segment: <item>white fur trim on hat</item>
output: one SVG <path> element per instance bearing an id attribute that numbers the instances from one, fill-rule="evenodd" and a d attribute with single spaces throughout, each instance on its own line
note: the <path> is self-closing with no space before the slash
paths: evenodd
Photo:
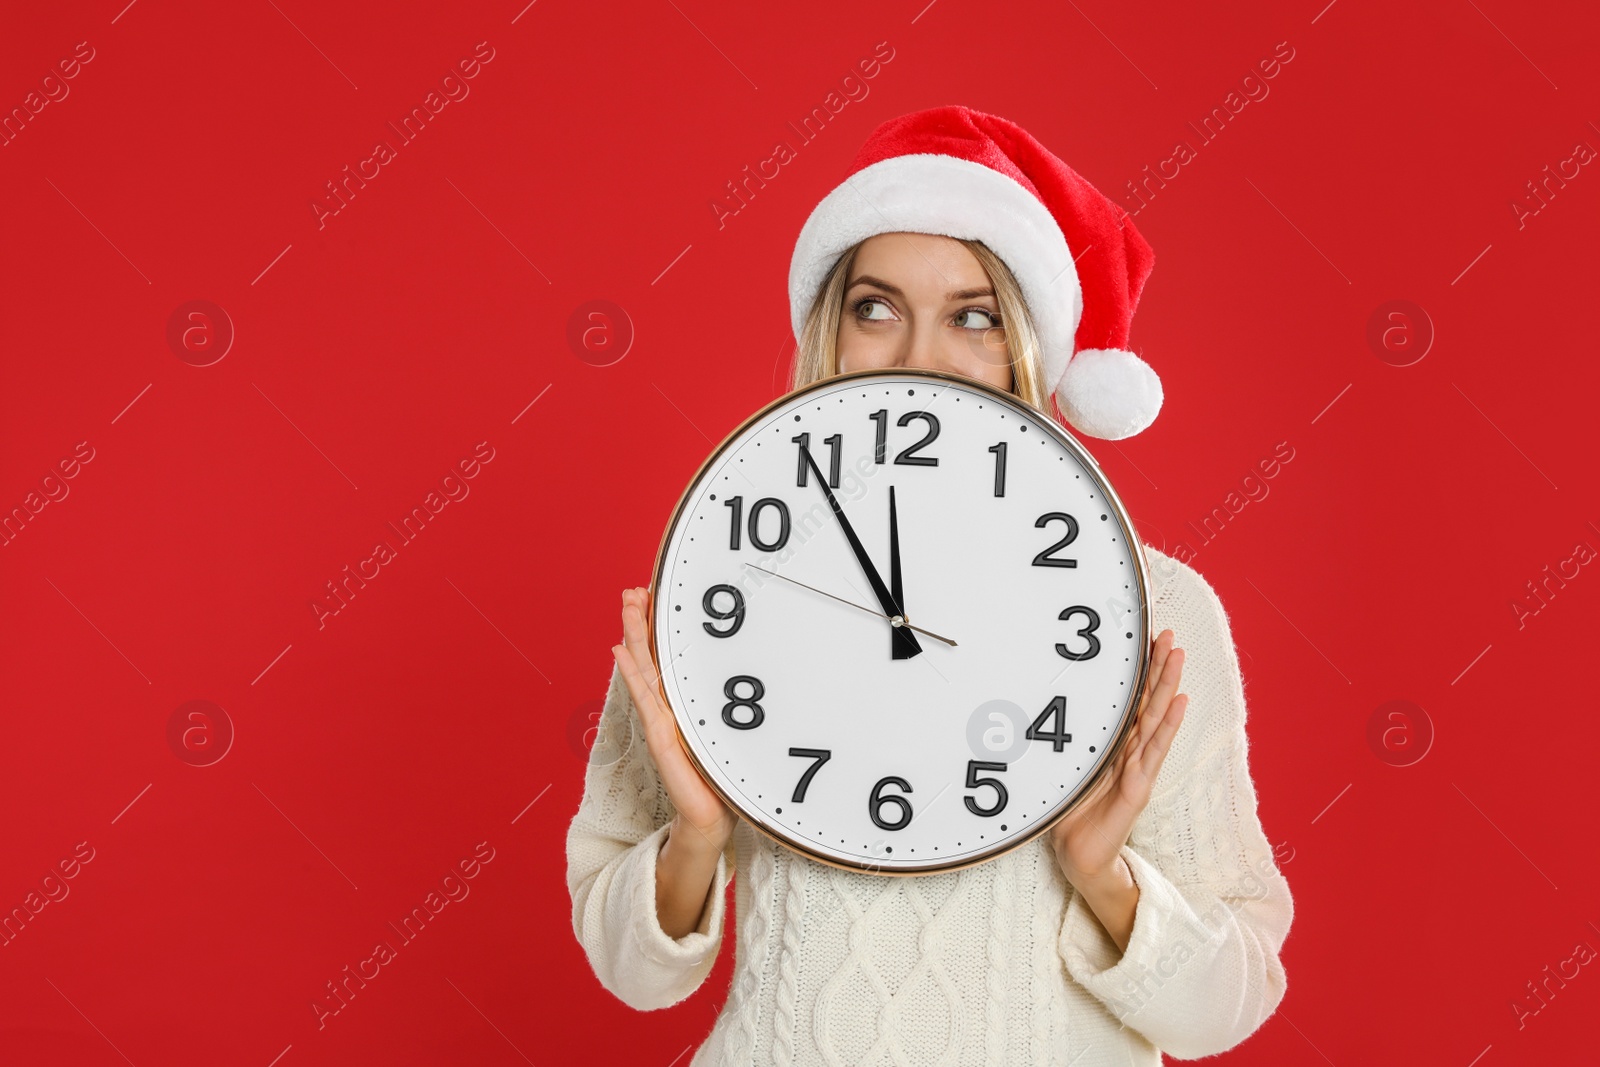
<path id="1" fill-rule="evenodd" d="M 981 241 L 1005 262 L 1017 279 L 1036 326 L 1047 381 L 1056 381 L 1067 371 L 1082 310 L 1082 292 L 1073 257 L 1059 225 L 1040 199 L 1014 179 L 987 166 L 950 156 L 924 153 L 895 156 L 861 169 L 829 193 L 810 214 L 796 242 L 789 274 L 792 327 L 798 340 L 806 315 L 827 274 L 842 253 L 864 238 L 891 232 L 928 233 Z"/>
<path id="2" fill-rule="evenodd" d="M 1151 426 L 1162 405 L 1163 393 L 1161 381 L 1152 368 L 1132 352 L 1119 349 L 1086 349 L 1075 353 L 1054 390 L 1063 413 L 1074 427 L 1093 437 L 1116 440 L 1132 436 Z"/>

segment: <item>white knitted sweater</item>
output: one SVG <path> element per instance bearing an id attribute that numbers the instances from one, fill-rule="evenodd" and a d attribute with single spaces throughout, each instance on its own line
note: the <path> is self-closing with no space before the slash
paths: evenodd
<path id="1" fill-rule="evenodd" d="M 1261 827 L 1248 766 L 1243 685 L 1228 618 L 1213 588 L 1189 566 L 1146 546 L 1152 576 L 1154 635 L 1169 627 L 1186 654 L 1181 691 L 1190 695 L 1186 716 L 1123 853 L 1140 890 L 1130 944 L 1122 954 L 1056 864 L 1045 834 L 979 866 L 947 873 L 893 878 L 835 869 L 775 844 L 741 819 L 718 865 L 700 928 L 675 941 L 656 920 L 655 862 L 674 810 L 659 779 L 620 671 L 613 669 L 579 810 L 569 826 L 566 847 L 574 930 L 600 982 L 626 1004 L 643 1011 L 675 1005 L 701 986 L 722 946 L 726 886 L 733 881 L 738 933 L 734 976 L 725 1006 L 690 1066 L 773 1064 L 783 1067 L 870 1067 L 874 1065 L 1138 1067 L 1214 1054 L 1242 1042 L 1276 1009 L 1287 988 L 1279 953 L 1293 917 L 1292 898 Z"/>

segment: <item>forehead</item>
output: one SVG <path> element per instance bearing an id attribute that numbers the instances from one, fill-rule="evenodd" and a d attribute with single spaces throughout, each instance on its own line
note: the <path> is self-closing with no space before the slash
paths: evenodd
<path id="1" fill-rule="evenodd" d="M 886 233 L 867 238 L 859 248 L 851 267 L 850 281 L 862 275 L 872 275 L 901 287 L 918 286 L 955 288 L 978 287 L 988 283 L 988 276 L 978 259 L 960 242 L 947 236 L 916 233 Z"/>

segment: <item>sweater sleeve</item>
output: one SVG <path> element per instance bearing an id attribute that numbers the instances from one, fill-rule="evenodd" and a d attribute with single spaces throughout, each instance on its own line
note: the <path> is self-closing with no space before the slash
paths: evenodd
<path id="1" fill-rule="evenodd" d="M 1164 559 L 1176 571 L 1156 596 L 1170 599 L 1170 625 L 1187 658 L 1181 690 L 1189 695 L 1188 709 L 1151 793 L 1121 852 L 1140 890 L 1128 948 L 1121 952 L 1079 894 L 1071 893 L 1057 945 L 1069 974 L 1124 1023 L 1174 1059 L 1193 1059 L 1222 1052 L 1247 1039 L 1276 1009 L 1286 992 L 1286 976 L 1279 955 L 1293 917 L 1293 900 L 1258 819 L 1256 796 L 1248 769 L 1243 682 L 1227 616 L 1213 588 L 1187 565 Z"/>
<path id="2" fill-rule="evenodd" d="M 727 850 L 720 854 L 699 927 L 678 940 L 668 936 L 658 923 L 656 895 L 656 861 L 675 813 L 644 740 L 641 724 L 619 669 L 615 664 L 588 763 L 582 800 L 567 832 L 567 882 L 572 903 L 573 929 L 600 983 L 629 1006 L 642 1011 L 664 1008 L 682 1001 L 698 989 L 713 966 L 721 944 L 727 887 L 731 877 Z"/>

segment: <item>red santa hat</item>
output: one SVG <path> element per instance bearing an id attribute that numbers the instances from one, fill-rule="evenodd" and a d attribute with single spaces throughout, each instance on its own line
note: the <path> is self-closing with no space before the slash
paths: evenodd
<path id="1" fill-rule="evenodd" d="M 1109 199 L 1015 123 L 962 106 L 945 106 L 912 113 L 882 123 L 868 137 L 842 182 L 815 207 L 797 239 L 789 274 L 792 325 L 797 339 L 820 285 L 841 254 L 865 238 L 887 232 L 917 232 L 980 240 L 1008 265 L 1020 285 L 1039 334 L 1046 384 L 1065 423 L 1086 436 L 1118 440 L 1140 433 L 1156 419 L 1164 394 L 1155 371 L 1127 347 L 1132 315 L 1153 262 L 1153 252 L 1122 207 Z"/>

